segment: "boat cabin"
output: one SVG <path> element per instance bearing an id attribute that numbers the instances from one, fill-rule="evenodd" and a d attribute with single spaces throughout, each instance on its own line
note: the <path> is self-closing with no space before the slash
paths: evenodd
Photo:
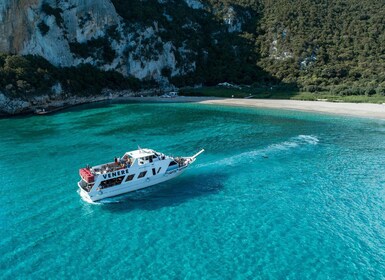
<path id="1" fill-rule="evenodd" d="M 155 161 L 162 160 L 166 158 L 165 155 L 161 154 L 149 149 L 141 149 L 129 152 L 127 152 L 123 157 L 123 159 L 126 158 L 132 159 L 133 164 L 137 159 L 138 165 L 142 165 L 150 163 L 152 163 Z"/>

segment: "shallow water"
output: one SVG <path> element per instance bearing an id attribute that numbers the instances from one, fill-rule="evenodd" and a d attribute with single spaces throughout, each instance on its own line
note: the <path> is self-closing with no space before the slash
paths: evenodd
<path id="1" fill-rule="evenodd" d="M 34 116 L 0 120 L 0 228 L 0 271 L 3 278 L 121 278 L 178 279 L 333 278 L 385 278 L 385 171 L 385 122 L 287 111 L 238 108 L 193 104 L 123 104 L 101 103 L 78 107 L 49 116 Z M 150 188 L 94 204 L 83 202 L 77 193 L 78 169 L 88 164 L 99 164 L 120 156 L 126 151 L 136 149 L 138 145 L 173 155 L 192 155 L 202 147 L 206 150 L 184 174 L 175 179 Z"/>

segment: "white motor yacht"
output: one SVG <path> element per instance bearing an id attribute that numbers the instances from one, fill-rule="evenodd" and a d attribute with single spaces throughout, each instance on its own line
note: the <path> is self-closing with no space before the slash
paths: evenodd
<path id="1" fill-rule="evenodd" d="M 129 192 L 148 187 L 174 178 L 179 175 L 191 164 L 195 161 L 197 156 L 205 150 L 203 149 L 191 157 L 174 157 L 168 156 L 150 149 L 140 149 L 127 152 L 120 158 L 115 158 L 113 162 L 97 165 L 92 167 L 88 166 L 79 170 L 81 179 L 78 183 L 81 197 L 88 202 L 94 202 L 102 199 L 119 195 Z"/>

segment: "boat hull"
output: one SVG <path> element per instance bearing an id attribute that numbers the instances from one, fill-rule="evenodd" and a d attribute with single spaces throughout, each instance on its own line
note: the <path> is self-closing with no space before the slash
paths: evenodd
<path id="1" fill-rule="evenodd" d="M 94 202 L 99 201 L 103 199 L 118 196 L 127 193 L 146 188 L 169 180 L 178 176 L 184 172 L 185 168 L 181 168 L 173 171 L 156 176 L 144 178 L 143 180 L 137 181 L 131 182 L 133 181 L 123 183 L 119 185 L 109 188 L 101 189 L 97 189 L 88 193 L 80 185 L 80 181 L 78 184 L 80 191 L 80 195 L 84 201 L 89 202 Z"/>

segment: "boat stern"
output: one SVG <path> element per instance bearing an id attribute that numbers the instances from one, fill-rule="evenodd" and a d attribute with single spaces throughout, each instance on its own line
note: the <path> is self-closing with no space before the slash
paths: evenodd
<path id="1" fill-rule="evenodd" d="M 89 193 L 90 192 L 85 191 L 82 186 L 82 181 L 81 179 L 78 183 L 79 190 L 78 191 L 79 194 L 83 200 L 90 203 L 94 202 L 91 197 Z"/>

